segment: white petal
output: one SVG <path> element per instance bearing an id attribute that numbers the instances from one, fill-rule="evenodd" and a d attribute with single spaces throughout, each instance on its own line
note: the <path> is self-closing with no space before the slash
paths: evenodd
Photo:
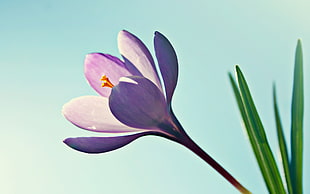
<path id="1" fill-rule="evenodd" d="M 111 112 L 108 103 L 108 98 L 100 96 L 84 96 L 73 99 L 64 105 L 62 112 L 66 119 L 73 123 L 75 125 L 79 127 L 87 130 L 108 133 L 116 133 L 131 132 L 135 132 L 142 131 L 142 129 L 138 129 L 126 126 L 116 119 Z"/>

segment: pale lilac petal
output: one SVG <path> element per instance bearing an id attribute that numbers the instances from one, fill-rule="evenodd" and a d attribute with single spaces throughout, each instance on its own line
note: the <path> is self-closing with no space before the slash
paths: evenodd
<path id="1" fill-rule="evenodd" d="M 113 115 L 110 110 L 108 103 L 108 98 L 99 96 L 84 96 L 73 99 L 64 105 L 62 112 L 65 118 L 74 124 L 79 127 L 87 130 L 108 133 L 117 133 L 130 132 L 141 131 L 140 129 L 136 129 L 125 125 L 118 121 Z"/>
<path id="2" fill-rule="evenodd" d="M 64 140 L 64 143 L 68 145 L 70 147 L 76 150 L 87 153 L 102 153 L 111 151 L 122 147 L 130 143 L 136 139 L 142 136 L 144 136 L 150 134 L 150 132 L 143 132 L 145 133 L 141 133 L 130 135 L 125 136 L 107 137 L 86 137 L 68 138 Z"/>
<path id="3" fill-rule="evenodd" d="M 164 82 L 167 100 L 168 103 L 170 104 L 177 83 L 178 75 L 178 63 L 176 53 L 168 39 L 165 36 L 158 32 L 155 32 L 154 43 L 155 51 L 158 63 L 162 76 Z"/>
<path id="4" fill-rule="evenodd" d="M 102 81 L 101 82 L 101 77 L 105 74 L 114 85 L 117 85 L 120 78 L 120 77 L 132 75 L 127 69 L 122 61 L 116 57 L 107 54 L 97 53 L 91 53 L 86 56 L 84 66 L 84 72 L 87 79 L 90 85 L 101 95 L 106 97 L 110 96 L 111 88 L 105 87 L 101 87 Z"/>
<path id="5" fill-rule="evenodd" d="M 140 128 L 149 129 L 159 127 L 159 125 L 165 122 L 169 116 L 168 117 L 167 105 L 163 94 L 154 83 L 147 79 L 143 77 L 132 76 L 122 78 L 117 86 L 113 87 L 111 94 L 109 98 L 109 104 L 111 111 L 116 118 L 123 123 L 129 126 L 136 128 Z"/>
<path id="6" fill-rule="evenodd" d="M 129 65 L 128 70 L 133 65 L 135 66 L 138 71 L 142 74 L 142 76 L 147 78 L 157 85 L 160 89 L 161 91 L 162 89 L 158 75 L 158 74 L 155 67 L 154 61 L 149 51 L 142 41 L 140 40 L 134 35 L 124 30 L 119 32 L 118 39 L 118 44 L 119 50 L 125 61 L 126 65 Z"/>

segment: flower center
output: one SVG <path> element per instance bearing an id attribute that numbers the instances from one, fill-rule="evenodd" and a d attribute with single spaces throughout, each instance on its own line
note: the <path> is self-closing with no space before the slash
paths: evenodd
<path id="1" fill-rule="evenodd" d="M 107 87 L 111 88 L 114 87 L 114 86 L 106 75 L 103 75 L 101 79 L 102 83 L 101 87 Z"/>

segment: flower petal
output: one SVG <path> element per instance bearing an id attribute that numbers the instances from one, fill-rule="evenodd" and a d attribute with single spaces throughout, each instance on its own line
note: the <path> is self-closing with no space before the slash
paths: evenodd
<path id="1" fill-rule="evenodd" d="M 84 65 L 84 69 L 85 75 L 90 85 L 101 95 L 106 97 L 110 96 L 111 88 L 105 87 L 101 87 L 102 81 L 101 82 L 101 77 L 105 74 L 114 85 L 118 84 L 118 79 L 119 81 L 120 77 L 132 75 L 125 66 L 125 65 L 121 60 L 116 57 L 107 54 L 97 53 L 91 53 L 86 56 Z"/>
<path id="2" fill-rule="evenodd" d="M 142 76 L 147 78 L 150 80 L 162 90 L 162 89 L 153 59 L 150 52 L 140 39 L 139 39 L 134 35 L 124 30 L 119 32 L 118 39 L 118 44 L 119 50 L 125 61 L 125 62 L 129 69 L 134 65 L 138 71 L 142 74 Z"/>
<path id="3" fill-rule="evenodd" d="M 143 133 L 139 133 L 131 135 L 124 136 L 104 137 L 86 137 L 68 138 L 64 140 L 64 143 L 68 145 L 70 147 L 76 150 L 87 153 L 102 153 L 111 151 L 122 147 L 130 143 L 136 139 L 142 136 L 144 136 L 150 134 L 149 132 L 145 132 Z"/>
<path id="4" fill-rule="evenodd" d="M 158 128 L 160 124 L 167 120 L 168 116 L 166 102 L 162 92 L 158 88 L 154 83 L 147 79 L 143 77 L 133 76 L 122 78 L 117 86 L 113 87 L 111 94 L 109 98 L 109 104 L 111 111 L 116 118 L 120 121 L 126 125 L 136 128 L 141 128 L 145 129 Z"/>
<path id="5" fill-rule="evenodd" d="M 108 133 L 117 133 L 130 132 L 141 131 L 141 129 L 136 129 L 127 126 L 118 121 L 112 114 L 108 105 L 108 98 L 103 97 L 99 96 L 83 96 L 73 99 L 64 105 L 62 112 L 66 119 L 73 123 L 75 125 L 79 127 L 87 130 Z"/>
<path id="6" fill-rule="evenodd" d="M 155 51 L 158 63 L 163 79 L 165 87 L 166 95 L 168 104 L 170 104 L 177 83 L 178 75 L 178 63 L 176 53 L 168 39 L 163 35 L 159 32 L 155 32 L 154 43 Z"/>

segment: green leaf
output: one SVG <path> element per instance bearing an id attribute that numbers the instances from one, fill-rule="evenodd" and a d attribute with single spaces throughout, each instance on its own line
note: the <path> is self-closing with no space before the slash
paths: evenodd
<path id="1" fill-rule="evenodd" d="M 274 84 L 273 91 L 274 109 L 276 124 L 277 129 L 278 141 L 280 149 L 282 162 L 286 180 L 287 188 L 288 192 L 291 194 L 293 194 L 293 191 L 291 178 L 289 164 L 288 154 L 287 147 L 284 135 L 283 128 L 281 122 L 280 116 L 277 103 L 276 92 L 276 88 Z"/>
<path id="2" fill-rule="evenodd" d="M 293 89 L 292 103 L 291 110 L 291 157 L 292 155 L 291 164 L 291 174 L 293 183 L 294 193 L 299 194 L 303 193 L 302 182 L 302 174 L 303 162 L 302 164 L 303 156 L 303 113 L 304 109 L 303 84 L 303 60 L 302 51 L 301 40 L 298 40 L 295 56 L 294 78 Z"/>
<path id="3" fill-rule="evenodd" d="M 237 101 L 247 132 L 255 155 L 263 176 L 266 184 L 270 193 L 285 193 L 284 187 L 276 164 L 267 140 L 264 129 L 259 116 L 256 109 L 248 87 L 245 79 L 239 67 L 236 65 L 236 71 L 238 80 L 239 88 L 233 80 L 230 74 L 230 78 Z"/>

